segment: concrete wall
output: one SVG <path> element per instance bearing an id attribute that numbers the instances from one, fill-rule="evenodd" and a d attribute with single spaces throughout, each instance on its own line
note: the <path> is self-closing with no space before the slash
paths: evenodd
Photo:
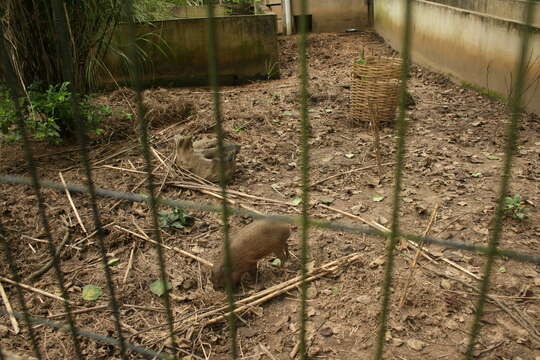
<path id="1" fill-rule="evenodd" d="M 157 85 L 199 85 L 208 83 L 208 61 L 207 18 L 192 18 L 152 22 L 152 24 L 137 24 L 137 33 L 154 41 L 160 38 L 169 46 L 163 53 L 145 41 L 138 42 L 152 61 L 145 64 L 143 79 L 146 86 Z M 277 44 L 277 37 L 275 29 L 276 15 L 250 15 L 248 16 L 228 16 L 215 18 L 218 47 L 218 69 L 221 84 L 234 84 L 257 78 L 266 78 L 270 65 L 279 75 Z M 129 77 L 122 57 L 111 51 L 106 58 L 105 62 L 117 81 L 122 82 L 127 81 Z M 114 40 L 124 53 L 129 53 L 127 48 L 128 30 L 127 26 L 120 26 Z M 102 76 L 102 84 L 113 84 L 111 76 Z"/>
<path id="2" fill-rule="evenodd" d="M 342 32 L 350 28 L 362 29 L 369 26 L 368 9 L 368 4 L 367 0 L 310 0 L 308 3 L 308 10 L 307 14 L 312 15 L 312 31 L 317 33 L 326 32 Z M 301 14 L 301 0 L 291 0 L 292 13 L 296 16 Z"/>
<path id="3" fill-rule="evenodd" d="M 474 11 L 502 18 L 507 20 L 522 21 L 527 1 L 523 0 L 430 0 L 433 2 L 439 3 L 459 8 L 461 9 Z M 540 27 L 540 2 L 536 2 L 533 6 L 535 9 L 535 15 L 532 23 L 536 26 Z"/>
<path id="4" fill-rule="evenodd" d="M 312 32 L 322 33 L 325 32 L 342 32 L 350 28 L 363 29 L 369 26 L 368 5 L 368 0 L 308 0 L 308 15 L 312 15 Z M 281 4 L 282 0 L 267 0 L 267 3 L 272 5 L 267 9 L 278 16 L 278 33 L 284 33 L 283 9 Z M 301 12 L 300 9 L 300 0 L 291 0 L 291 4 L 293 16 L 299 16 Z M 263 2 L 262 6 L 265 6 Z"/>
<path id="5" fill-rule="evenodd" d="M 519 52 L 520 39 L 525 28 L 523 24 L 475 12 L 460 9 L 424 0 L 413 0 L 413 28 L 412 59 L 416 62 L 488 89 L 493 90 L 507 96 L 509 92 L 509 85 L 515 77 L 514 73 Z M 402 41 L 404 0 L 375 0 L 375 30 L 398 50 Z M 530 39 L 529 48 L 531 60 L 526 82 L 529 89 L 525 95 L 525 101 L 528 110 L 540 114 L 540 28 L 535 27 Z"/>

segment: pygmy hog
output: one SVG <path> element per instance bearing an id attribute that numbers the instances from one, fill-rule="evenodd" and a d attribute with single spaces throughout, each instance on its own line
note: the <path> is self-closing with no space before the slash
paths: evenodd
<path id="1" fill-rule="evenodd" d="M 257 270 L 257 261 L 262 258 L 272 253 L 283 262 L 288 258 L 288 251 L 287 240 L 290 235 L 290 227 L 285 223 L 280 222 L 264 219 L 266 220 L 256 220 L 236 233 L 231 236 L 230 247 L 231 269 L 231 276 L 233 285 L 237 285 L 245 271 L 255 275 Z M 218 254 L 214 260 L 214 265 L 212 275 L 212 281 L 214 289 L 223 288 L 225 283 L 224 248 Z"/>

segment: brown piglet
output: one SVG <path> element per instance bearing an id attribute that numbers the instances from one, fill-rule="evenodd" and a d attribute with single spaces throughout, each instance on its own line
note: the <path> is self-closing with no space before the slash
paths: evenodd
<path id="1" fill-rule="evenodd" d="M 257 269 L 257 264 L 258 260 L 272 253 L 283 262 L 288 258 L 288 251 L 287 240 L 290 235 L 290 228 L 286 223 L 269 220 L 256 220 L 236 233 L 231 235 L 230 245 L 231 275 L 233 286 L 239 282 L 246 271 L 255 276 Z M 222 249 L 215 258 L 212 274 L 212 281 L 214 289 L 224 288 L 225 282 L 224 248 Z"/>

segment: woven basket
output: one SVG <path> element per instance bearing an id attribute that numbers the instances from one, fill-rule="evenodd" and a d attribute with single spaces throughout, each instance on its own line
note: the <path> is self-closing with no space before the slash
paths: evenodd
<path id="1" fill-rule="evenodd" d="M 351 91 L 351 121 L 352 125 L 368 126 L 373 117 L 377 120 L 379 124 L 392 124 L 395 118 L 395 113 L 398 102 L 398 94 L 400 78 L 401 59 L 392 57 L 366 56 L 361 64 L 357 59 L 353 64 L 353 69 Z"/>

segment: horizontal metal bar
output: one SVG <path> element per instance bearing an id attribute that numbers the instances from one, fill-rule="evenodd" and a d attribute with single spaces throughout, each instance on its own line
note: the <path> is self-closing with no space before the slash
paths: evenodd
<path id="1" fill-rule="evenodd" d="M 460 249 L 474 252 L 478 252 L 486 254 L 488 251 L 487 247 L 477 246 L 460 242 L 436 239 L 432 237 L 405 233 L 401 232 L 399 236 L 417 243 L 424 242 L 424 243 Z M 359 234 L 373 235 L 383 237 L 389 236 L 389 234 L 372 228 L 366 225 L 348 225 L 309 218 L 310 225 L 323 228 Z M 221 206 L 169 199 L 161 197 L 156 199 L 158 204 L 164 205 L 176 208 L 184 208 L 221 213 L 222 209 Z M 236 215 L 249 216 L 258 219 L 264 218 L 286 222 L 292 224 L 301 224 L 301 217 L 295 217 L 279 215 L 264 215 L 246 210 L 232 207 L 228 207 L 229 212 Z M 136 202 L 149 202 L 149 197 L 140 194 L 103 189 L 95 187 L 96 194 L 105 197 Z M 540 257 L 522 253 L 511 250 L 505 250 L 497 249 L 496 254 L 499 257 L 507 257 L 517 261 L 534 263 L 540 265 Z M 40 186 L 53 189 L 60 191 L 67 189 L 73 192 L 86 193 L 88 192 L 87 186 L 68 184 L 65 186 L 61 183 L 45 180 L 41 180 Z M 24 185 L 31 185 L 31 179 L 26 177 L 22 177 L 7 175 L 0 175 L 0 183 L 10 183 Z"/>
<path id="2" fill-rule="evenodd" d="M 161 359 L 168 360 L 173 358 L 172 355 L 154 352 L 145 348 L 127 343 L 125 343 L 127 349 L 142 355 L 147 358 L 154 359 Z M 119 340 L 107 336 L 101 335 L 85 330 L 76 327 L 77 333 L 79 335 L 87 337 L 97 341 L 116 346 L 119 346 L 120 342 Z M 30 316 L 29 319 L 32 323 L 40 324 L 52 328 L 65 330 L 65 331 L 69 332 L 69 325 L 52 321 L 47 319 Z M 1 309 L 0 312 L 7 315 L 12 315 L 19 319 L 24 319 L 24 314 L 15 311 L 11 312 Z"/>

